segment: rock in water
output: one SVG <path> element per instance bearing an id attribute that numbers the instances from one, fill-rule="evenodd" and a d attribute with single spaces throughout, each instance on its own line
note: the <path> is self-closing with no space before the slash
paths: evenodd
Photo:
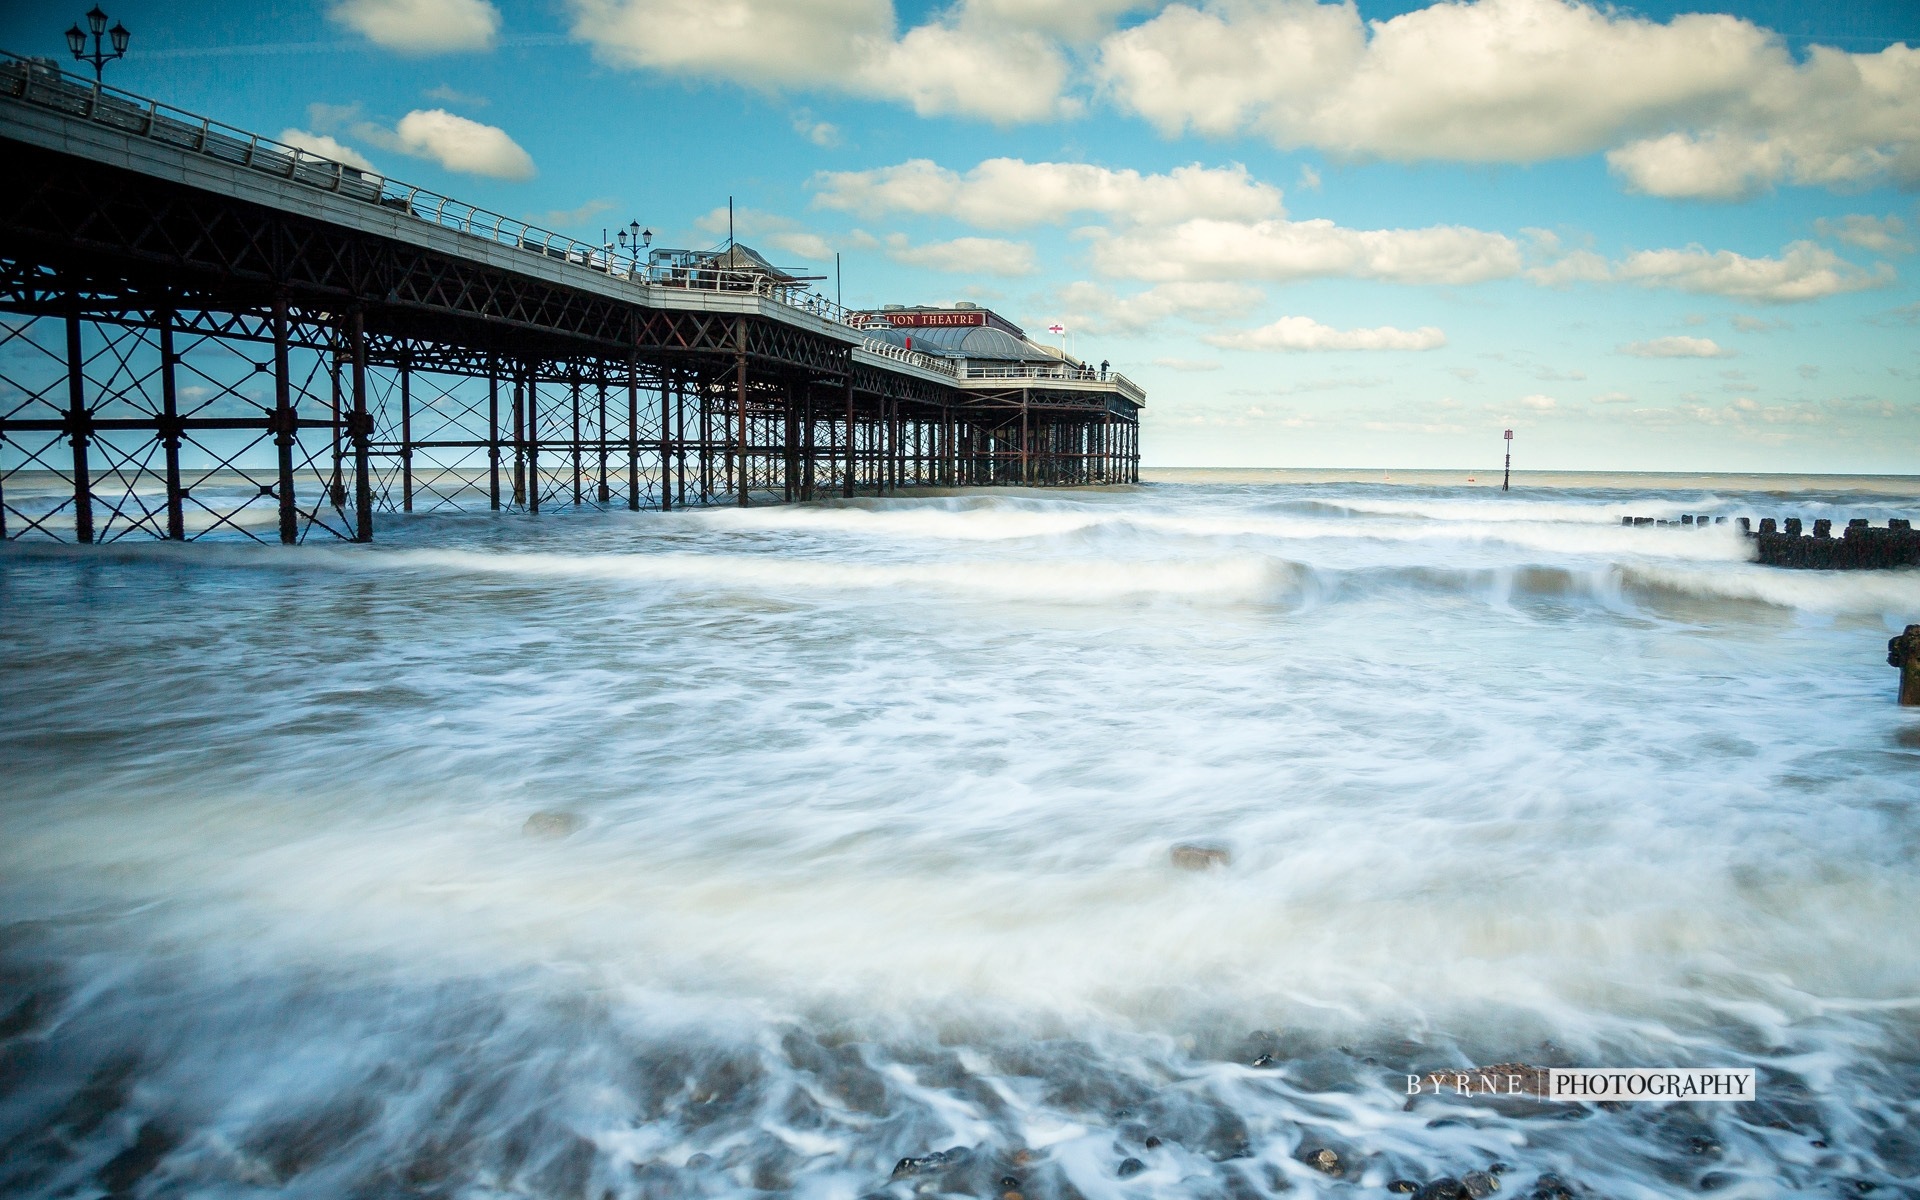
<path id="1" fill-rule="evenodd" d="M 968 1148 L 957 1146 L 947 1150 L 916 1157 L 911 1156 L 899 1160 L 892 1173 L 893 1180 L 924 1173 L 941 1170 L 965 1161 L 969 1155 Z"/>
<path id="2" fill-rule="evenodd" d="M 1462 1186 L 1466 1194 L 1474 1200 L 1484 1200 L 1498 1190 L 1500 1185 L 1497 1177 L 1486 1172 L 1474 1171 L 1464 1175 L 1461 1180 Z"/>
<path id="3" fill-rule="evenodd" d="M 1231 853 L 1226 847 L 1212 844 L 1192 843 L 1181 843 L 1173 846 L 1170 851 L 1170 861 L 1174 867 L 1185 870 L 1202 871 L 1218 867 L 1223 868 L 1231 865 Z"/>
<path id="4" fill-rule="evenodd" d="M 1338 1177 L 1345 1173 L 1337 1152 L 1330 1149 L 1320 1148 L 1307 1151 L 1302 1157 L 1303 1162 L 1329 1176 Z"/>
<path id="5" fill-rule="evenodd" d="M 1898 701 L 1901 706 L 1920 706 L 1920 625 L 1908 625 L 1903 633 L 1888 642 L 1888 663 L 1901 671 Z"/>
<path id="6" fill-rule="evenodd" d="M 1129 1157 L 1122 1161 L 1117 1169 L 1117 1173 L 1120 1178 L 1127 1178 L 1139 1173 L 1145 1169 L 1145 1165 L 1140 1159 Z"/>
<path id="7" fill-rule="evenodd" d="M 562 839 L 569 836 L 584 826 L 584 819 L 577 814 L 559 810 L 544 810 L 535 813 L 528 818 L 523 827 L 523 835 L 528 837 L 553 840 Z"/>

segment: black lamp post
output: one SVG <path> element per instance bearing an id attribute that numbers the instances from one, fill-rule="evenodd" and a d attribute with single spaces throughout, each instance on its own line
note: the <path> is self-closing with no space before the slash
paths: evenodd
<path id="1" fill-rule="evenodd" d="M 120 23 L 116 22 L 110 31 L 107 27 L 108 16 L 96 5 L 85 15 L 94 45 L 90 54 L 86 48 L 88 33 L 75 24 L 64 35 L 72 55 L 78 61 L 92 63 L 96 73 L 96 84 L 101 83 L 104 63 L 123 57 L 130 40 L 130 32 Z M 105 49 L 105 44 L 110 44 L 112 48 L 110 52 Z"/>
<path id="2" fill-rule="evenodd" d="M 642 254 L 650 246 L 653 234 L 651 230 L 642 228 L 638 222 L 634 221 L 625 229 L 618 232 L 618 240 L 622 248 L 631 255 L 634 262 L 634 270 L 637 275 L 640 271 Z"/>

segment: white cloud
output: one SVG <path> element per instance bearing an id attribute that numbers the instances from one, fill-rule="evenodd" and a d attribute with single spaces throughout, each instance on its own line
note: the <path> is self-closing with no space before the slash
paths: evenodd
<path id="1" fill-rule="evenodd" d="M 1531 267 L 1526 272 L 1526 276 L 1535 283 L 1550 287 L 1562 287 L 1578 282 L 1602 282 L 1612 279 L 1614 269 L 1603 256 L 1588 250 L 1574 250 L 1561 255 L 1542 265 Z"/>
<path id="2" fill-rule="evenodd" d="M 1209 372 L 1220 370 L 1223 364 L 1216 360 L 1200 360 L 1180 358 L 1155 358 L 1154 365 L 1170 370 L 1187 373 Z"/>
<path id="3" fill-rule="evenodd" d="M 1611 165 L 1634 189 L 1674 196 L 1731 197 L 1780 181 L 1834 185 L 1920 180 L 1920 52 L 1899 44 L 1870 55 L 1814 47 L 1798 62 L 1779 37 L 1742 19 L 1722 14 L 1685 14 L 1664 23 L 1571 0 L 1496 0 L 1435 4 L 1383 21 L 1365 23 L 1355 5 L 1279 0 L 1214 0 L 1203 5 L 1173 3 L 1152 19 L 1105 38 L 1095 71 L 1116 101 L 1171 135 L 1188 128 L 1217 137 L 1252 130 L 1287 148 L 1313 146 L 1339 154 L 1413 160 L 1529 162 L 1612 149 Z"/>
<path id="4" fill-rule="evenodd" d="M 1638 357 L 1661 358 L 1719 358 L 1730 357 L 1732 352 L 1721 347 L 1711 339 L 1688 336 L 1670 336 L 1620 345 L 1619 352 Z"/>
<path id="5" fill-rule="evenodd" d="M 1089 248 L 1092 262 L 1104 275 L 1155 280 L 1253 279 L 1277 281 L 1322 276 L 1343 276 L 1422 284 L 1463 284 L 1517 275 L 1523 263 L 1519 245 L 1505 235 L 1457 226 L 1437 226 L 1420 229 L 1355 230 L 1324 219 L 1242 222 L 1198 218 L 1169 228 L 1097 235 Z"/>
<path id="6" fill-rule="evenodd" d="M 919 116 L 958 114 L 981 117 L 997 122 L 1036 121 L 1075 114 L 1079 105 L 1062 97 L 1068 74 L 1068 63 L 1051 40 L 1032 32 L 990 30 L 935 22 L 921 25 L 866 58 L 852 77 L 855 87 L 877 97 L 906 100 Z"/>
<path id="7" fill-rule="evenodd" d="M 616 205 L 613 200 L 595 197 L 572 209 L 547 211 L 533 218 L 535 224 L 552 229 L 570 229 L 583 226 L 594 218 L 614 209 Z"/>
<path id="8" fill-rule="evenodd" d="M 1071 327 L 1093 333 L 1141 333 L 1173 317 L 1204 321 L 1242 315 L 1265 299 L 1261 290 L 1248 284 L 1223 282 L 1178 282 L 1161 284 L 1129 296 L 1120 296 L 1095 283 L 1079 281 L 1060 289 L 1060 303 L 1068 315 L 1066 323 Z"/>
<path id="9" fill-rule="evenodd" d="M 1700 135 L 1676 132 L 1638 141 L 1607 152 L 1608 167 L 1626 180 L 1631 190 L 1662 197 L 1725 200 L 1744 199 L 1780 177 L 1787 165 L 1782 149 L 1764 140 L 1715 131 Z"/>
<path id="10" fill-rule="evenodd" d="M 383 47 L 408 52 L 433 52 L 483 50 L 492 47 L 501 23 L 501 14 L 489 0 L 339 0 L 329 8 L 330 18 L 351 28 Z"/>
<path id="11" fill-rule="evenodd" d="M 390 133 L 366 124 L 355 128 L 363 136 L 408 154 L 433 160 L 450 171 L 516 181 L 531 179 L 536 173 L 532 159 L 504 130 L 436 109 L 410 111 Z"/>
<path id="12" fill-rule="evenodd" d="M 422 93 L 425 98 L 447 104 L 478 108 L 488 107 L 491 102 L 489 98 L 476 94 L 463 92 L 442 83 Z"/>
<path id="13" fill-rule="evenodd" d="M 1740 86 L 1728 95 L 1710 98 L 1705 116 L 1675 115 L 1670 121 L 1685 128 L 1628 143 L 1608 153 L 1609 164 L 1634 190 L 1670 197 L 1737 200 L 1783 181 L 1849 190 L 1889 182 L 1910 186 L 1920 181 L 1920 52 L 1898 43 L 1874 54 L 1852 54 L 1822 46 L 1810 47 L 1804 62 L 1796 63 L 1777 39 L 1741 65 Z"/>
<path id="14" fill-rule="evenodd" d="M 1731 317 L 1731 324 L 1738 330 L 1744 332 L 1766 332 L 1791 328 L 1790 322 L 1783 320 L 1760 318 L 1745 314 L 1736 314 Z"/>
<path id="15" fill-rule="evenodd" d="M 1232 349 L 1294 351 L 1431 350 L 1446 345 L 1446 337 L 1440 329 L 1430 326 L 1412 330 L 1403 330 L 1389 326 L 1340 330 L 1302 316 L 1286 316 L 1266 326 L 1240 332 L 1207 336 L 1202 340 L 1219 347 Z"/>
<path id="16" fill-rule="evenodd" d="M 1153 0 L 964 0 L 964 20 L 983 25 L 1002 25 L 1030 29 L 1076 41 L 1088 39 L 1109 29 L 1117 17 L 1129 12 L 1153 7 Z"/>
<path id="17" fill-rule="evenodd" d="M 1519 402 L 1522 406 L 1535 411 L 1553 411 L 1557 406 L 1557 401 L 1554 397 L 1542 394 L 1531 394 L 1521 398 Z"/>
<path id="18" fill-rule="evenodd" d="M 739 209 L 733 215 L 733 231 L 737 239 L 813 261 L 831 261 L 837 248 L 823 236 L 807 229 L 793 219 L 780 214 L 754 209 Z M 694 222 L 696 229 L 717 239 L 726 236 L 729 230 L 729 210 L 723 206 L 712 209 Z M 872 246 L 875 241 L 865 235 L 849 235 L 842 244 Z"/>
<path id="19" fill-rule="evenodd" d="M 573 36 L 592 44 L 603 59 L 624 66 L 733 81 L 755 87 L 822 88 L 908 103 L 919 115 L 961 114 L 1002 122 L 1041 120 L 1073 113 L 1077 105 L 1063 97 L 1069 64 L 1057 45 L 1042 33 L 1009 25 L 987 9 L 963 5 L 897 36 L 890 0 L 572 0 Z"/>
<path id="20" fill-rule="evenodd" d="M 1813 300 L 1840 293 L 1885 286 L 1895 279 L 1893 269 L 1882 262 L 1872 272 L 1847 262 L 1815 243 L 1803 241 L 1789 244 L 1777 258 L 1753 258 L 1725 250 L 1710 252 L 1698 247 L 1642 251 L 1631 254 L 1615 266 L 1615 277 L 1645 286 L 1673 288 L 1680 291 L 1778 303 Z"/>
<path id="21" fill-rule="evenodd" d="M 1299 189 L 1306 191 L 1320 191 L 1322 184 L 1322 177 L 1319 171 L 1309 164 L 1302 164 L 1299 171 Z"/>
<path id="22" fill-rule="evenodd" d="M 1280 216 L 1284 211 L 1282 191 L 1254 179 L 1243 165 L 1208 169 L 1195 163 L 1158 175 L 1078 163 L 1030 162 L 999 157 L 981 162 L 963 175 L 924 158 L 866 171 L 820 173 L 813 178 L 818 206 L 875 215 L 892 212 L 950 216 L 967 223 L 988 228 L 1011 228 L 1058 222 L 1075 213 L 1097 213 L 1130 223 L 1171 223 L 1198 217 L 1249 219 Z"/>
<path id="23" fill-rule="evenodd" d="M 362 154 L 330 136 L 318 134 L 295 128 L 286 128 L 280 134 L 278 140 L 290 146 L 363 171 L 378 173 L 378 169 Z"/>
<path id="24" fill-rule="evenodd" d="M 1849 214 L 1836 219 L 1819 218 L 1813 224 L 1819 235 L 1883 254 L 1901 254 L 1913 252 L 1914 244 L 1903 237 L 1907 225 L 1897 216 L 1878 217 L 1864 214 Z"/>
<path id="25" fill-rule="evenodd" d="M 1886 286 L 1895 280 L 1894 268 L 1882 262 L 1869 271 L 1808 240 L 1791 243 L 1776 257 L 1750 257 L 1730 251 L 1710 251 L 1698 246 L 1637 251 L 1613 262 L 1587 249 L 1560 253 L 1557 240 L 1541 231 L 1529 231 L 1536 254 L 1544 252 L 1548 257 L 1525 270 L 1526 278 L 1544 286 L 1563 286 L 1576 282 L 1626 282 L 1643 286 L 1771 303 L 1804 302 L 1842 293 Z"/>
<path id="26" fill-rule="evenodd" d="M 1616 391 L 1610 391 L 1598 394 L 1590 398 L 1590 402 L 1595 404 L 1608 405 L 1632 403 L 1634 398 L 1627 393 Z"/>
<path id="27" fill-rule="evenodd" d="M 1013 276 L 1033 274 L 1037 269 L 1033 249 L 1029 243 L 982 237 L 961 237 L 946 241 L 913 245 L 904 235 L 894 234 L 886 239 L 887 256 L 897 262 L 945 272 Z"/>
<path id="28" fill-rule="evenodd" d="M 811 113 L 802 110 L 794 114 L 792 124 L 795 131 L 817 146 L 824 147 L 833 147 L 841 142 L 841 133 L 838 127 L 829 122 L 815 120 Z"/>

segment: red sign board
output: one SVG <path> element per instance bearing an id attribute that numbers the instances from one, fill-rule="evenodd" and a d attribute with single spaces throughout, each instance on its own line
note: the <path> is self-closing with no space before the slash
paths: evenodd
<path id="1" fill-rule="evenodd" d="M 885 312 L 865 315 L 867 319 L 879 318 L 885 320 L 894 328 L 983 327 L 987 325 L 987 313 L 982 310 L 947 312 Z"/>
<path id="2" fill-rule="evenodd" d="M 1513 431 L 1509 429 L 1504 432 L 1505 440 L 1513 440 Z"/>

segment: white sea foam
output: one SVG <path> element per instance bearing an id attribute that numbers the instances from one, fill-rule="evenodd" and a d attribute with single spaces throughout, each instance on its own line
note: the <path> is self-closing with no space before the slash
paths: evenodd
<path id="1" fill-rule="evenodd" d="M 537 1195 L 862 1195 L 934 1180 L 947 1192 L 992 1192 L 1011 1173 L 1032 1196 L 1324 1188 L 1299 1151 L 1336 1145 L 1366 1187 L 1513 1162 L 1512 1191 L 1551 1169 L 1601 1194 L 1660 1196 L 1710 1183 L 1743 1195 L 1808 1193 L 1836 1176 L 1894 1186 L 1915 1148 L 1900 1115 L 1920 1082 L 1914 728 L 1891 706 L 1886 631 L 1920 615 L 1920 575 L 1762 569 L 1728 528 L 1621 528 L 1596 509 L 1697 511 L 1695 495 L 1521 497 L 1402 497 L 1359 485 L 932 497 L 773 509 L 395 522 L 374 548 L 134 547 L 0 552 L 8 795 L 0 805 L 0 1014 L 18 1087 L 0 1105 L 12 1192 L 104 1191 L 147 1153 L 149 1188 L 339 1194 L 418 1188 Z M 1536 1058 L 1631 1065 L 1757 1065 L 1759 1112 L 1559 1119 L 1424 1103 L 1406 1111 L 1401 1071 Z M 1194 875 L 1168 865 L 1177 840 L 1228 846 L 1232 867 Z M 896 1160 L 960 1145 L 974 1154 L 884 1190 Z M 583 823 L 560 841 L 524 836 L 528 815 L 557 808 Z"/>

